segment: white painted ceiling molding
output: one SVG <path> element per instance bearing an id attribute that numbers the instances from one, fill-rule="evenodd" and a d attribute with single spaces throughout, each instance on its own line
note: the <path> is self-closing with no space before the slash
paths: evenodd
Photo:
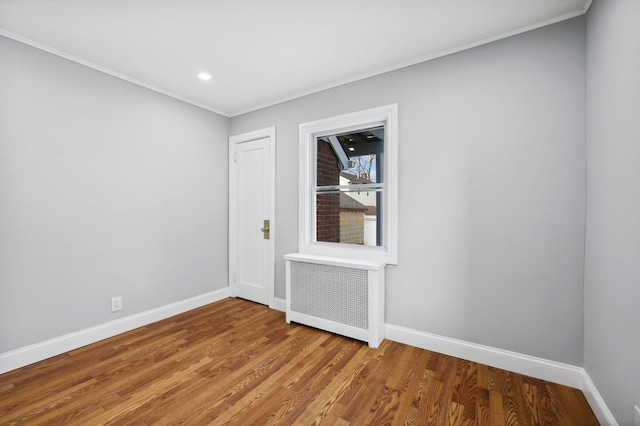
<path id="1" fill-rule="evenodd" d="M 274 0 L 267 2 L 259 0 L 129 0 L 0 0 L 0 35 L 13 39 L 131 82 L 229 117 L 453 53 L 582 15 L 588 10 L 592 0 L 421 0 Z M 196 77 L 202 72 L 213 77 L 206 82 Z"/>

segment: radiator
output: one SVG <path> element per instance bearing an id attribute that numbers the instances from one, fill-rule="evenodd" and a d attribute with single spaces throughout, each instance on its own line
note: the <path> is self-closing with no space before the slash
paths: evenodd
<path id="1" fill-rule="evenodd" d="M 384 263 L 300 254 L 285 254 L 286 266 L 286 323 L 296 322 L 368 342 L 370 347 L 377 348 L 384 338 Z"/>

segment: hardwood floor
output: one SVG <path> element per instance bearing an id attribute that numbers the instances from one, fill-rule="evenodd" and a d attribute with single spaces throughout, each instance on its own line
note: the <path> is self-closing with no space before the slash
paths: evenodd
<path id="1" fill-rule="evenodd" d="M 390 341 L 384 341 L 379 349 L 371 349 L 364 343 L 299 325 L 287 325 L 283 313 L 240 299 L 227 299 L 5 374 L 0 376 L 0 424 L 62 424 L 66 425 L 141 424 L 215 424 L 260 425 L 265 424 L 388 425 L 598 425 L 597 421 L 582 393 L 578 390 Z"/>

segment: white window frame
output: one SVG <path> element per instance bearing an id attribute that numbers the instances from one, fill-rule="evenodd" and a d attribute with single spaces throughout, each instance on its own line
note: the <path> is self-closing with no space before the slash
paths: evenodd
<path id="1" fill-rule="evenodd" d="M 397 177 L 398 170 L 397 163 L 398 134 L 397 115 L 397 104 L 385 106 L 301 124 L 299 128 L 299 252 L 305 254 L 376 261 L 397 265 L 398 261 L 398 233 L 397 196 L 398 192 Z M 342 243 L 322 242 L 316 241 L 316 202 L 312 189 L 316 182 L 316 137 L 363 129 L 381 124 L 385 126 L 384 154 L 383 211 L 382 218 L 383 246 L 366 246 Z"/>

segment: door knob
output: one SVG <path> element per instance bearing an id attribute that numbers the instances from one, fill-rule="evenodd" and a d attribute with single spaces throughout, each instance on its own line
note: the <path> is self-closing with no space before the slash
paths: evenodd
<path id="1" fill-rule="evenodd" d="M 264 220 L 264 223 L 262 229 L 261 227 L 261 232 L 263 232 L 264 236 L 263 234 L 264 239 L 270 239 L 270 220 Z"/>

